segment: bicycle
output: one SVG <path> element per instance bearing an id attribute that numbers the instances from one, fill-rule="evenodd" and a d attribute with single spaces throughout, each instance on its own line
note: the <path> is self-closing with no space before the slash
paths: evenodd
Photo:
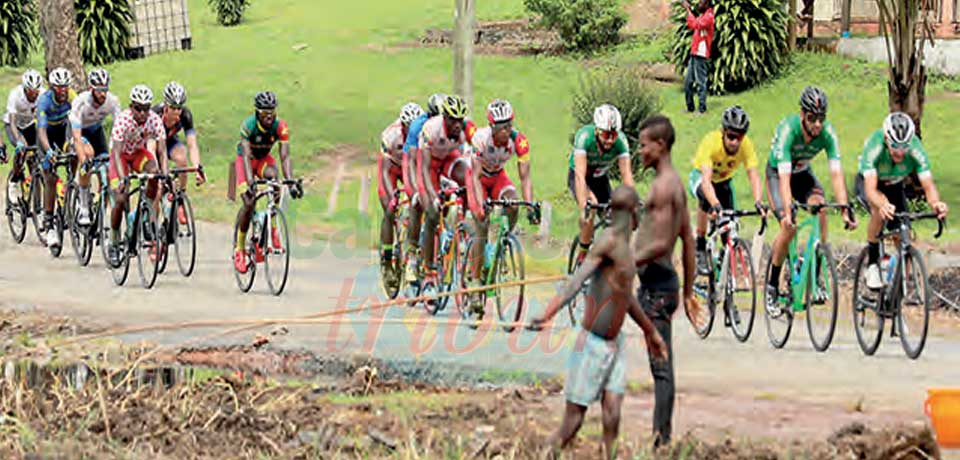
<path id="1" fill-rule="evenodd" d="M 295 185 L 301 187 L 302 179 L 286 179 L 281 181 L 276 179 L 256 179 L 252 184 L 255 190 L 257 186 L 264 185 L 266 190 L 254 192 L 254 204 L 263 198 L 267 199 L 266 210 L 257 212 L 251 220 L 251 227 L 246 236 L 245 250 L 247 269 L 246 273 L 241 273 L 234 268 L 235 279 L 238 287 L 242 292 L 247 292 L 251 289 L 256 273 L 256 266 L 259 262 L 264 264 L 268 287 L 273 295 L 279 296 L 285 288 L 288 278 L 290 255 L 289 233 L 285 214 L 281 206 L 277 204 L 278 193 L 282 197 L 282 187 Z M 272 231 L 276 227 L 280 243 L 279 248 L 273 244 Z M 237 240 L 240 225 L 235 225 L 232 242 Z"/>
<path id="2" fill-rule="evenodd" d="M 33 181 L 33 177 L 42 177 L 36 154 L 37 147 L 27 147 L 22 151 L 25 156 L 23 168 L 23 178 L 19 183 L 21 193 L 19 198 L 14 203 L 9 194 L 8 188 L 5 186 L 5 211 L 11 235 L 15 243 L 20 244 L 25 237 L 28 219 L 32 221 L 39 239 L 43 243 L 42 231 L 36 213 L 39 209 L 42 213 L 42 194 L 43 180 Z M 9 183 L 12 177 L 12 170 L 7 179 Z"/>
<path id="3" fill-rule="evenodd" d="M 437 269 L 436 276 L 425 276 L 415 297 L 430 296 L 451 291 L 453 286 L 460 284 L 463 272 L 459 270 L 462 260 L 465 256 L 463 241 L 468 238 L 469 231 L 464 221 L 464 209 L 463 205 L 466 188 L 461 187 L 458 183 L 440 175 L 440 189 L 438 193 L 440 204 L 438 228 L 435 234 L 435 265 Z M 425 310 L 431 315 L 435 315 L 440 311 L 445 310 L 450 301 L 450 295 L 437 298 L 432 298 L 423 302 Z M 463 300 L 462 296 L 458 296 L 456 302 L 458 306 Z"/>
<path id="4" fill-rule="evenodd" d="M 391 300 L 398 296 L 404 279 L 403 264 L 405 253 L 403 246 L 406 238 L 409 222 L 409 207 L 410 200 L 402 189 L 398 188 L 394 193 L 389 205 L 395 212 L 394 224 L 392 229 L 394 245 L 391 260 L 380 264 L 380 276 L 382 289 L 387 298 Z"/>
<path id="5" fill-rule="evenodd" d="M 125 209 L 119 232 L 121 241 L 115 243 L 118 247 L 118 260 L 110 261 L 111 274 L 116 285 L 123 286 L 128 276 L 130 258 L 136 257 L 138 270 L 142 286 L 146 289 L 150 289 L 154 286 L 159 270 L 160 256 L 156 241 L 159 234 L 158 222 L 153 200 L 147 196 L 147 182 L 151 180 L 162 179 L 164 174 L 137 173 L 128 175 L 121 180 L 128 197 L 127 209 L 129 206 L 129 198 L 137 194 L 137 204 L 132 211 Z M 138 185 L 130 190 L 129 186 L 134 180 Z M 105 214 L 104 222 L 109 220 L 110 214 Z M 110 241 L 109 234 L 103 241 Z"/>
<path id="6" fill-rule="evenodd" d="M 834 209 L 851 212 L 850 205 L 830 204 L 809 205 L 796 203 L 789 212 L 797 208 L 807 210 L 811 215 L 797 225 L 797 232 L 789 244 L 789 253 L 782 267 L 780 278 L 777 282 L 777 308 L 771 309 L 767 300 L 773 254 L 768 257 L 764 280 L 764 306 L 768 337 L 775 348 L 781 348 L 787 343 L 795 314 L 806 312 L 806 320 L 811 341 L 815 349 L 820 352 L 826 351 L 831 344 L 835 330 L 838 310 L 838 292 L 836 263 L 829 244 L 820 240 L 821 228 L 818 214 L 824 209 Z M 803 254 L 798 253 L 797 242 L 804 228 L 809 230 Z M 827 305 L 823 313 L 814 307 Z M 825 330 L 820 333 L 817 328 L 825 325 Z M 786 291 L 779 291 L 782 285 L 787 287 Z M 775 331 L 782 326 L 782 332 Z M 822 319 L 820 313 L 826 314 Z"/>
<path id="7" fill-rule="evenodd" d="M 730 327 L 735 338 L 744 343 L 750 336 L 755 318 L 756 296 L 755 272 L 750 247 L 747 242 L 737 236 L 740 226 L 739 217 L 756 216 L 762 215 L 759 211 L 733 210 L 722 210 L 716 220 L 712 220 L 708 228 L 706 254 L 707 266 L 705 272 L 697 271 L 693 291 L 706 307 L 707 316 L 698 329 L 697 322 L 692 321 L 694 328 L 701 339 L 705 339 L 710 335 L 716 314 L 716 305 L 719 300 L 722 304 L 726 327 Z M 765 234 L 766 218 L 762 217 L 759 235 Z"/>
<path id="8" fill-rule="evenodd" d="M 159 227 L 161 236 L 159 253 L 160 259 L 159 273 L 164 273 L 168 261 L 169 247 L 173 246 L 178 268 L 182 276 L 189 277 L 195 268 L 196 258 L 196 224 L 193 216 L 192 207 L 186 189 L 180 189 L 176 186 L 178 177 L 183 174 L 196 173 L 202 173 L 202 167 L 172 168 L 169 173 L 161 178 L 162 190 L 166 191 L 166 196 L 160 199 L 163 204 L 163 210 Z M 183 208 L 184 222 L 180 221 L 178 209 Z"/>
<path id="9" fill-rule="evenodd" d="M 940 238 L 944 228 L 944 221 L 937 218 L 937 213 L 914 213 L 904 212 L 893 215 L 900 222 L 894 231 L 884 227 L 879 236 L 879 241 L 894 240 L 897 249 L 889 258 L 889 262 L 881 265 L 883 288 L 872 290 L 864 285 L 868 251 L 865 247 L 858 257 L 855 274 L 852 307 L 855 330 L 860 347 L 866 356 L 872 356 L 879 347 L 885 320 L 891 320 L 891 337 L 898 335 L 905 353 L 911 359 L 917 359 L 923 351 L 928 333 L 931 294 L 928 275 L 922 255 L 912 244 L 911 222 L 928 219 L 937 219 L 938 229 L 933 238 Z M 880 244 L 880 261 L 885 261 L 884 244 Z M 908 336 L 915 330 L 919 335 L 912 344 Z M 919 320 L 920 324 L 910 327 L 910 320 Z M 912 284 L 914 292 L 907 293 Z M 921 312 L 913 309 L 922 308 Z"/>
<path id="10" fill-rule="evenodd" d="M 610 225 L 611 221 L 608 203 L 598 204 L 587 200 L 584 210 L 584 217 L 589 217 L 592 210 L 599 211 L 593 214 L 594 229 L 593 234 L 595 239 L 597 234 L 604 228 Z M 576 326 L 576 322 L 577 311 L 586 305 L 586 297 L 588 290 L 589 280 L 587 280 L 575 298 L 566 304 L 571 324 L 571 326 Z M 580 244 L 578 231 L 572 242 L 568 253 L 567 270 L 567 276 L 572 275 L 580 265 L 581 261 L 577 260 Z"/>
<path id="11" fill-rule="evenodd" d="M 525 278 L 525 264 L 523 246 L 511 230 L 508 216 L 504 209 L 510 207 L 527 207 L 533 210 L 536 215 L 540 215 L 540 203 L 518 200 L 486 199 L 483 207 L 490 217 L 490 222 L 495 229 L 496 235 L 492 241 L 488 241 L 484 249 L 481 274 L 481 283 L 485 286 L 498 286 L 508 282 L 521 281 L 517 286 L 489 288 L 471 295 L 477 297 L 477 304 L 485 307 L 488 300 L 493 299 L 499 321 L 514 323 L 520 321 L 525 305 L 524 301 L 525 287 L 522 282 Z M 482 321 L 486 308 L 475 309 L 473 303 L 466 300 L 458 305 L 462 319 L 476 321 Z M 461 273 L 465 274 L 470 273 L 470 257 L 462 257 Z M 469 237 L 464 253 L 469 255 L 477 241 L 476 237 Z M 463 276 L 460 288 L 467 288 L 467 276 Z M 514 326 L 504 326 L 505 332 L 513 332 Z M 515 309 L 511 316 L 510 308 L 515 298 Z M 516 291 L 511 295 L 507 295 L 507 289 Z"/>
<path id="12" fill-rule="evenodd" d="M 51 170 L 57 176 L 56 183 L 56 195 L 51 223 L 57 234 L 61 244 L 56 246 L 47 246 L 53 258 L 57 258 L 61 255 L 64 243 L 63 239 L 65 227 L 74 217 L 74 210 L 72 206 L 73 197 L 67 193 L 71 192 L 61 176 L 57 172 L 58 169 L 64 169 L 66 173 L 66 177 L 71 183 L 76 171 L 74 164 L 77 157 L 76 153 L 71 151 L 59 151 L 51 162 Z M 56 145 L 53 148 L 59 150 Z"/>
<path id="13" fill-rule="evenodd" d="M 74 252 L 80 266 L 87 266 L 91 259 L 94 245 L 100 245 L 104 261 L 110 264 L 106 244 L 109 240 L 109 225 L 110 207 L 109 186 L 107 169 L 109 162 L 109 154 L 102 154 L 84 161 L 80 168 L 83 173 L 89 172 L 91 176 L 97 178 L 97 187 L 91 187 L 91 200 L 90 207 L 91 217 L 89 225 L 80 225 L 73 214 L 68 220 L 68 227 Z M 74 210 L 79 209 L 80 203 L 79 186 L 74 180 L 68 186 L 67 195 L 71 197 L 69 209 Z"/>

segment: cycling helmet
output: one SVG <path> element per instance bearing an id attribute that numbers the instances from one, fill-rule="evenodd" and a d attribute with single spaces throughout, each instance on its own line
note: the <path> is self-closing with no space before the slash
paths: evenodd
<path id="1" fill-rule="evenodd" d="M 803 91 L 800 98 L 800 107 L 805 112 L 820 115 L 825 115 L 827 112 L 828 103 L 826 94 L 821 89 L 812 86 L 808 86 Z"/>
<path id="2" fill-rule="evenodd" d="M 187 98 L 185 88 L 177 82 L 171 80 L 165 87 L 163 95 L 165 104 L 174 107 L 179 107 L 185 104 Z"/>
<path id="3" fill-rule="evenodd" d="M 445 116 L 456 119 L 464 119 L 467 115 L 467 108 L 466 104 L 461 97 L 455 95 L 451 96 L 447 96 L 444 100 L 442 106 L 442 111 Z"/>
<path id="4" fill-rule="evenodd" d="M 270 91 L 262 91 L 257 93 L 254 100 L 256 110 L 271 110 L 276 108 L 278 104 L 277 96 L 274 92 Z"/>
<path id="5" fill-rule="evenodd" d="M 509 122 L 514 119 L 514 112 L 512 106 L 508 101 L 497 99 L 490 103 L 487 108 L 487 117 L 490 124 Z"/>
<path id="6" fill-rule="evenodd" d="M 441 93 L 435 93 L 429 97 L 427 109 L 430 116 L 435 116 L 440 114 L 440 110 L 443 103 L 447 96 Z"/>
<path id="7" fill-rule="evenodd" d="M 883 131 L 885 135 L 892 143 L 903 144 L 909 143 L 915 133 L 915 125 L 911 117 L 905 113 L 901 112 L 893 112 L 886 117 L 883 124 Z"/>
<path id="8" fill-rule="evenodd" d="M 58 67 L 51 71 L 48 79 L 51 86 L 69 86 L 72 81 L 72 76 L 69 70 L 62 67 Z"/>
<path id="9" fill-rule="evenodd" d="M 107 70 L 102 68 L 98 68 L 89 72 L 88 77 L 88 82 L 91 87 L 100 88 L 108 88 L 111 80 L 110 75 Z"/>
<path id="10" fill-rule="evenodd" d="M 608 104 L 604 104 L 595 109 L 593 117 L 594 125 L 602 131 L 618 131 L 622 129 L 622 118 L 618 109 L 612 105 Z"/>
<path id="11" fill-rule="evenodd" d="M 41 88 L 43 84 L 43 79 L 40 73 L 33 69 L 28 69 L 22 76 L 22 83 L 24 88 L 37 90 Z"/>
<path id="12" fill-rule="evenodd" d="M 420 117 L 424 113 L 422 107 L 415 103 L 411 102 L 402 107 L 400 114 L 400 118 L 401 122 L 405 125 L 409 125 L 412 121 Z"/>
<path id="13" fill-rule="evenodd" d="M 739 106 L 732 106 L 725 110 L 722 115 L 722 127 L 725 129 L 746 133 L 748 130 L 750 122 L 748 114 Z"/>
<path id="14" fill-rule="evenodd" d="M 152 103 L 153 99 L 153 94 L 151 89 L 145 85 L 140 84 L 135 86 L 131 89 L 130 96 L 131 102 L 136 104 L 147 105 Z"/>

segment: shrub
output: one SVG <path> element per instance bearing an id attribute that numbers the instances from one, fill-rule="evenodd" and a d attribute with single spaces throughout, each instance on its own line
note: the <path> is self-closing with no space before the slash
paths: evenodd
<path id="1" fill-rule="evenodd" d="M 22 1 L 0 1 L 0 52 L 0 66 L 20 66 L 25 63 L 31 51 L 33 51 L 40 38 L 38 33 L 37 14 L 34 2 Z"/>
<path id="2" fill-rule="evenodd" d="M 780 0 L 713 0 L 716 30 L 710 54 L 711 68 L 709 91 L 714 94 L 743 91 L 777 75 L 788 61 L 786 51 L 788 16 Z M 674 37 L 671 54 L 679 72 L 685 72 L 692 40 L 692 33 L 686 25 L 686 12 L 679 4 L 675 4 L 672 11 L 672 21 L 678 24 Z"/>
<path id="3" fill-rule="evenodd" d="M 217 19 L 220 24 L 224 26 L 233 26 L 238 24 L 242 21 L 244 12 L 250 5 L 250 0 L 207 0 L 217 14 Z"/>
<path id="4" fill-rule="evenodd" d="M 619 32 L 627 21 L 627 16 L 619 0 L 523 0 L 527 10 L 540 16 L 540 25 L 556 31 L 560 36 L 567 50 L 591 51 L 601 47 L 616 44 L 619 39 Z"/>
<path id="5" fill-rule="evenodd" d="M 82 57 L 85 62 L 97 66 L 101 66 L 114 61 L 125 59 L 129 40 L 131 34 L 130 27 L 134 19 L 128 0 L 75 0 L 76 19 L 79 45 Z"/>
<path id="6" fill-rule="evenodd" d="M 570 139 L 572 145 L 572 135 L 581 126 L 592 123 L 594 109 L 600 105 L 607 103 L 617 107 L 623 119 L 623 132 L 627 137 L 631 150 L 635 150 L 639 140 L 639 127 L 643 120 L 660 111 L 661 103 L 658 90 L 649 81 L 641 67 L 635 65 L 627 67 L 612 66 L 595 70 L 581 76 L 579 88 L 573 96 L 573 116 L 576 124 Z M 632 170 L 636 178 L 642 166 L 638 155 L 634 155 L 632 161 Z M 608 173 L 611 178 L 620 180 L 619 168 L 611 168 Z"/>

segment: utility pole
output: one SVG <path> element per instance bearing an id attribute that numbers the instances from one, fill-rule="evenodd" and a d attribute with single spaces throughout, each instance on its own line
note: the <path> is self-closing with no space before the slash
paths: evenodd
<path id="1" fill-rule="evenodd" d="M 469 108 L 473 106 L 473 55 L 476 0 L 455 0 L 455 20 L 453 37 L 454 45 L 454 92 L 464 98 Z"/>
<path id="2" fill-rule="evenodd" d="M 797 0 L 789 0 L 789 11 L 788 34 L 788 48 L 791 52 L 796 50 L 797 26 Z"/>
<path id="3" fill-rule="evenodd" d="M 841 37 L 850 37 L 851 14 L 852 0 L 842 0 L 841 5 Z"/>

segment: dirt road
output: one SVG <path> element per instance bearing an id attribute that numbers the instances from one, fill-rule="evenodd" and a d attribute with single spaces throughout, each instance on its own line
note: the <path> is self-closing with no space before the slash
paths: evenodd
<path id="1" fill-rule="evenodd" d="M 706 342 L 695 338 L 684 318 L 674 325 L 676 363 L 680 392 L 678 430 L 701 426 L 753 435 L 795 438 L 811 433 L 824 435 L 849 420 L 922 421 L 925 388 L 954 385 L 960 382 L 960 338 L 943 324 L 931 324 L 935 333 L 920 360 L 906 360 L 898 342 L 886 338 L 876 357 L 862 357 L 849 322 L 842 324 L 828 353 L 814 353 L 801 322 L 784 350 L 773 350 L 767 341 L 761 317 L 748 344 L 739 344 L 720 326 Z M 258 280 L 251 294 L 241 294 L 235 287 L 228 258 L 230 237 L 226 226 L 204 223 L 200 228 L 198 267 L 192 278 L 184 279 L 174 270 L 162 275 L 153 291 L 140 289 L 135 269 L 126 287 L 115 287 L 98 254 L 89 268 L 78 268 L 69 245 L 60 260 L 53 260 L 30 233 L 22 246 L 13 245 L 4 225 L 0 238 L 0 308 L 33 307 L 109 325 L 133 325 L 207 319 L 257 319 L 306 315 L 381 297 L 377 280 L 376 255 L 365 249 L 358 250 L 319 241 L 298 240 L 288 290 L 280 297 L 269 296 L 264 281 Z M 272 338 L 271 346 L 286 349 L 304 349 L 317 353 L 371 354 L 379 358 L 436 363 L 436 367 L 477 366 L 486 374 L 507 378 L 532 372 L 562 375 L 569 348 L 554 345 L 575 335 L 567 331 L 552 344 L 531 332 L 510 334 L 448 327 L 378 324 L 375 316 L 360 314 L 335 325 L 286 326 L 290 333 Z M 641 338 L 630 336 L 629 377 L 641 391 L 651 383 Z M 198 329 L 124 336 L 123 340 L 175 344 L 215 331 Z M 652 397 L 628 398 L 628 410 L 643 415 L 636 423 L 647 424 Z M 540 311 L 554 286 L 537 286 L 531 311 Z M 386 318 L 421 317 L 421 311 L 396 306 L 385 313 Z M 214 343 L 249 343 L 254 333 L 250 332 Z M 439 320 L 450 317 L 452 307 L 438 315 Z M 849 306 L 843 306 L 841 319 L 849 316 Z"/>

